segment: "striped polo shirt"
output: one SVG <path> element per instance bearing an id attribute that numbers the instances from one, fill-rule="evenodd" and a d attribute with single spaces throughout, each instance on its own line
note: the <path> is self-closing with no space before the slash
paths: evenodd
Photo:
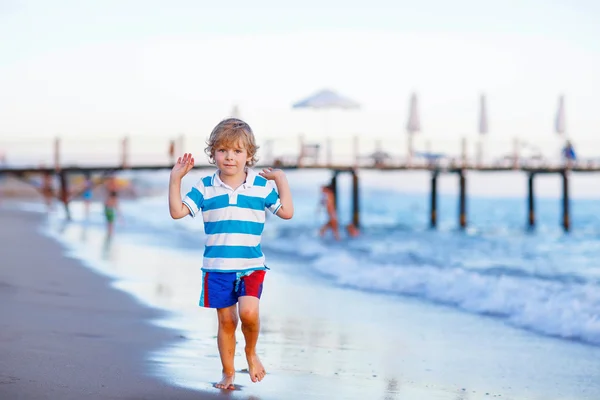
<path id="1" fill-rule="evenodd" d="M 202 271 L 238 272 L 259 269 L 264 269 L 265 258 L 260 246 L 261 238 L 266 218 L 266 208 L 275 214 L 281 206 L 275 183 L 257 174 L 254 170 L 248 168 L 246 181 L 235 190 L 221 180 L 219 176 L 219 171 L 210 176 L 203 177 L 188 193 L 182 202 L 189 208 L 192 218 L 202 211 L 206 239 Z"/>

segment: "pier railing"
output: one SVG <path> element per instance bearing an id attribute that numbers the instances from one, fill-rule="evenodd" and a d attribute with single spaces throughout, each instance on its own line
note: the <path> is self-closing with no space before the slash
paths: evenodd
<path id="1" fill-rule="evenodd" d="M 343 137 L 327 137 L 316 135 L 287 135 L 259 139 L 260 165 L 278 165 L 309 168 L 339 166 L 369 168 L 409 168 L 422 169 L 434 166 L 441 168 L 494 169 L 526 168 L 555 169 L 565 165 L 560 153 L 564 141 L 557 137 L 548 137 L 543 140 L 535 139 L 466 136 L 461 138 L 447 138 L 414 136 L 412 153 L 408 148 L 406 134 L 394 138 L 371 135 Z M 193 152 L 197 165 L 209 165 L 204 153 L 205 139 L 202 135 L 177 135 L 169 136 L 133 135 L 117 136 L 113 135 L 81 136 L 35 137 L 0 137 L 0 168 L 48 168 L 110 166 L 125 168 L 140 166 L 169 166 L 182 152 Z M 578 157 L 573 166 L 583 169 L 600 169 L 600 138 L 576 139 L 575 144 Z"/>

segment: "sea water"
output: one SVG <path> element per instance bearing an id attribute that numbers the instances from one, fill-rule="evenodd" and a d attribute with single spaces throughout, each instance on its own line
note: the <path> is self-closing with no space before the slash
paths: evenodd
<path id="1" fill-rule="evenodd" d="M 484 392 L 468 394 L 468 388 L 451 386 L 463 374 L 469 374 L 468 382 L 496 390 L 490 394 L 510 398 L 600 398 L 600 248 L 600 196 L 582 196 L 571 201 L 572 232 L 565 234 L 560 225 L 562 203 L 556 193 L 536 199 L 537 229 L 527 229 L 527 200 L 510 186 L 524 183 L 522 177 L 502 177 L 510 185 L 500 191 L 490 176 L 468 198 L 468 229 L 460 230 L 457 225 L 458 202 L 454 190 L 442 191 L 438 199 L 438 229 L 429 229 L 429 201 L 426 178 L 416 186 L 408 173 L 362 174 L 360 184 L 361 236 L 336 241 L 328 235 L 321 239 L 316 233 L 325 216 L 319 205 L 319 187 L 331 177 L 328 171 L 295 171 L 289 174 L 296 212 L 291 221 L 268 217 L 262 247 L 270 266 L 281 282 L 289 279 L 302 281 L 305 289 L 318 282 L 317 297 L 330 292 L 346 302 L 361 299 L 361 314 L 348 317 L 346 323 L 361 329 L 361 319 L 373 313 L 376 323 L 364 331 L 393 343 L 395 324 L 386 328 L 386 312 L 428 328 L 429 338 L 402 339 L 416 346 L 438 348 L 438 354 L 421 357 L 426 360 L 440 358 L 453 373 L 432 378 L 419 375 L 411 368 L 416 356 L 406 356 L 406 361 L 391 361 L 400 375 L 381 383 L 388 388 L 402 382 L 421 382 L 408 386 L 417 391 L 424 386 L 448 388 L 449 398 L 476 398 Z M 168 174 L 138 174 L 134 178 L 156 188 L 160 194 L 121 203 L 124 221 L 118 223 L 113 243 L 104 239 L 101 204 L 93 204 L 91 216 L 84 220 L 81 204 L 74 204 L 75 221 L 65 226 L 56 212 L 47 231 L 67 245 L 71 253 L 96 271 L 114 277 L 116 286 L 133 294 L 144 303 L 171 311 L 172 318 L 155 323 L 182 331 L 188 343 L 152 354 L 161 366 L 159 373 L 180 385 L 209 389 L 210 382 L 199 380 L 189 368 L 203 354 L 218 376 L 219 365 L 214 340 L 216 325 L 214 319 L 197 320 L 203 238 L 202 220 L 187 218 L 175 222 L 169 217 L 166 193 Z M 313 366 L 312 376 L 300 373 L 296 380 L 321 389 L 298 398 L 323 398 L 329 387 L 352 387 L 343 374 L 330 375 Z M 351 221 L 351 181 L 342 175 L 339 180 L 339 212 L 342 225 Z M 275 394 L 290 382 L 271 377 L 270 388 L 254 393 L 259 398 L 295 398 Z M 336 393 L 342 398 L 369 398 L 357 388 Z M 184 180 L 185 191 L 203 174 L 196 171 Z M 480 343 L 471 349 L 486 349 L 487 354 L 467 355 L 471 342 Z M 402 391 L 382 390 L 389 399 Z M 456 350 L 434 344 L 442 342 L 455 344 Z M 370 372 L 358 367 L 355 373 L 367 376 Z M 464 367 L 466 363 L 485 366 L 473 369 Z M 423 320 L 423 314 L 435 319 L 435 324 Z M 281 306 L 268 305 L 275 315 Z M 455 181 L 449 180 L 441 184 L 451 188 Z M 516 379 L 510 370 L 518 372 L 523 379 Z M 413 394 L 417 398 L 428 398 L 426 394 Z M 462 334 L 460 326 L 469 326 Z M 497 338 L 499 342 L 482 343 Z M 526 371 L 540 371 L 526 376 Z M 337 300 L 324 300 L 335 305 Z"/>

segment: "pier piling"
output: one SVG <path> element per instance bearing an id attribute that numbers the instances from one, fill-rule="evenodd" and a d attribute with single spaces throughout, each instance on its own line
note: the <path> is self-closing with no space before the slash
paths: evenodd
<path id="1" fill-rule="evenodd" d="M 67 220 L 71 221 L 71 216 L 69 206 L 69 195 L 68 180 L 67 175 L 65 171 L 61 171 L 59 174 L 60 190 L 60 199 L 64 207 Z"/>
<path id="2" fill-rule="evenodd" d="M 535 226 L 535 215 L 534 192 L 534 173 L 530 173 L 528 180 L 528 219 L 529 227 L 532 228 Z"/>
<path id="3" fill-rule="evenodd" d="M 431 204 L 430 215 L 430 226 L 434 229 L 437 225 L 437 184 L 438 172 L 436 171 L 432 173 L 431 180 L 431 201 L 430 206 Z"/>
<path id="4" fill-rule="evenodd" d="M 360 227 L 360 217 L 359 194 L 359 181 L 357 171 L 353 169 L 352 174 L 352 180 L 353 184 L 352 189 L 352 222 L 355 227 L 358 228 Z"/>
<path id="5" fill-rule="evenodd" d="M 464 170 L 461 169 L 459 173 L 460 194 L 459 199 L 459 224 L 462 229 L 466 228 L 467 224 L 466 209 L 466 180 Z"/>
<path id="6" fill-rule="evenodd" d="M 566 233 L 570 230 L 570 225 L 569 204 L 569 190 L 568 185 L 569 187 L 568 176 L 568 169 L 562 170 L 563 190 L 563 227 Z"/>

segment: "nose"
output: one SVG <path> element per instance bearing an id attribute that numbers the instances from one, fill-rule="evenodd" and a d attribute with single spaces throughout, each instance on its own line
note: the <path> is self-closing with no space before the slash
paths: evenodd
<path id="1" fill-rule="evenodd" d="M 233 159 L 233 151 L 229 150 L 226 153 L 226 159 L 230 160 Z"/>

